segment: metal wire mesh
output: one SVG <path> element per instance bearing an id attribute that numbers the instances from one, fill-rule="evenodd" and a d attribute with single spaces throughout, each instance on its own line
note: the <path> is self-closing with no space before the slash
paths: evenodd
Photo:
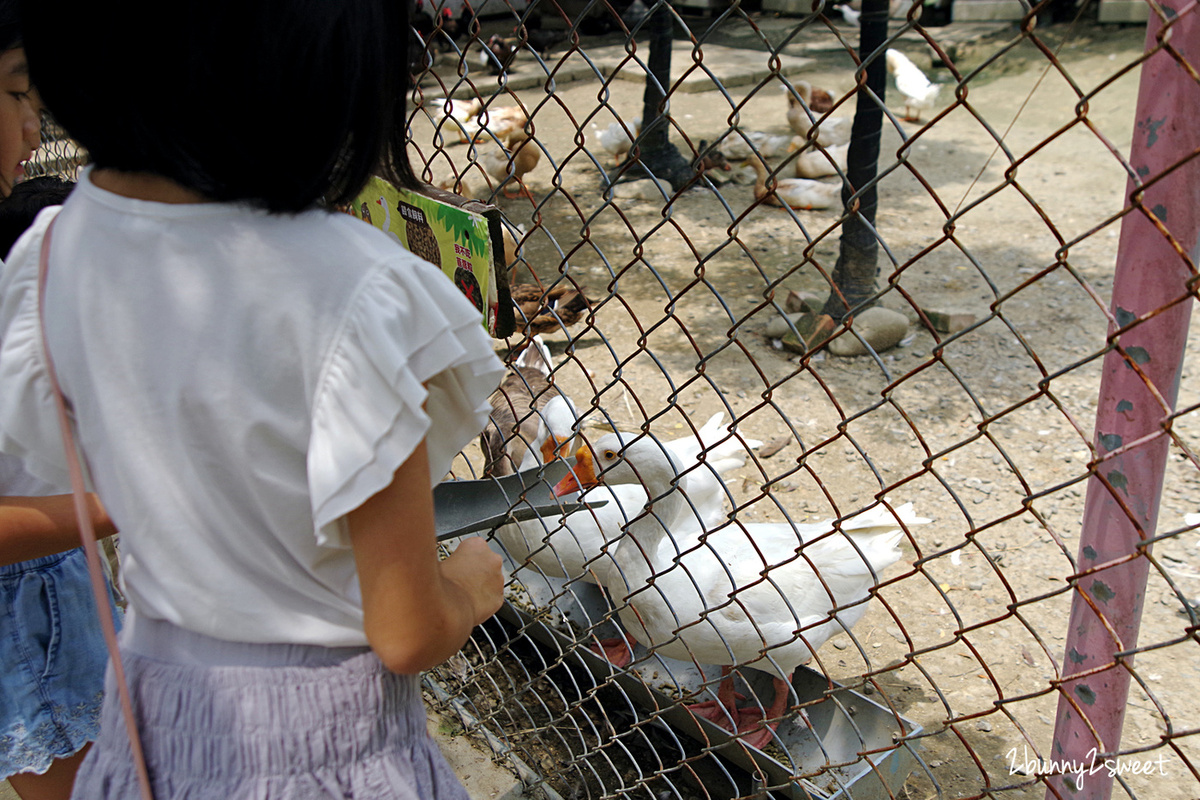
<path id="1" fill-rule="evenodd" d="M 507 607 L 426 683 L 438 701 L 458 710 L 536 793 L 552 797 L 778 797 L 931 798 L 1085 796 L 1115 770 L 1115 795 L 1148 799 L 1200 795 L 1193 686 L 1197 661 L 1196 431 L 1200 389 L 1182 340 L 1170 341 L 1178 378 L 1163 390 L 1137 332 L 1190 307 L 1195 291 L 1196 207 L 1155 200 L 1154 189 L 1176 180 L 1197 187 L 1197 144 L 1176 120 L 1136 114 L 1139 73 L 1156 54 L 1175 63 L 1177 108 L 1200 108 L 1196 66 L 1186 47 L 1196 4 L 1148 7 L 1157 36 L 1145 47 L 1144 28 L 1097 24 L 1092 6 L 1021 6 L 1010 23 L 945 23 L 947 4 L 892 8 L 882 47 L 859 54 L 859 26 L 831 5 L 778 15 L 744 6 L 492 0 L 473 7 L 421 0 L 416 21 L 411 155 L 424 180 L 498 205 L 506 215 L 519 332 L 501 346 L 513 364 L 538 333 L 550 350 L 550 372 L 523 372 L 496 406 L 514 468 L 538 453 L 547 428 L 562 428 L 544 403 L 557 392 L 573 401 L 568 433 L 634 468 L 607 507 L 491 533 L 511 567 Z M 1132 218 L 1147 221 L 1175 256 L 1175 281 L 1151 275 L 1158 305 L 1146 309 L 1114 292 L 1118 249 Z M 1147 384 L 1152 434 L 1118 441 L 1102 426 L 1104 366 L 1112 359 Z M 1076 794 L 1046 774 L 1067 758 L 1055 739 L 1062 702 L 1103 741 Z M 844 146 L 855 110 L 884 109 L 876 179 L 839 191 L 853 169 Z M 1104 568 L 1129 562 L 1147 571 L 1133 634 L 1105 615 Z M 1108 496 L 1120 501 L 1090 519 L 1131 523 L 1141 536 L 1122 558 L 1088 556 L 1086 509 Z M 1115 657 L 1097 665 L 1073 650 L 1072 602 L 1084 598 L 1113 633 Z M 1164 442 L 1160 487 L 1122 496 L 1117 459 Z M 898 73 L 880 91 L 867 77 L 889 48 L 903 53 L 942 87 L 930 102 Z M 31 171 L 73 175 L 83 156 L 48 123 Z M 879 251 L 869 274 L 846 268 L 843 228 L 864 223 Z M 1110 695 L 1125 713 L 1120 739 L 1102 734 L 1089 692 Z M 677 458 L 667 480 L 633 455 L 638 443 L 666 443 Z M 777 208 L 793 177 L 816 176 L 826 187 L 802 186 L 815 209 Z M 801 645 L 813 655 L 794 675 L 777 721 L 771 672 L 790 673 Z M 1137 138 L 1174 149 L 1154 171 L 1129 155 Z M 715 703 L 724 665 L 735 666 L 738 718 Z M 489 460 L 481 445 L 460 456 L 455 477 L 479 477 Z M 898 541 L 899 558 L 854 531 L 870 520 Z M 668 74 L 654 43 L 664 13 L 672 33 Z M 1076 684 L 1072 675 L 1110 676 L 1115 667 L 1133 683 Z M 879 195 L 873 219 L 863 208 L 872 187 Z M 655 550 L 646 543 L 656 528 L 670 533 Z M 633 180 L 646 165 L 659 181 Z"/>
<path id="2" fill-rule="evenodd" d="M 523 330 L 503 344 L 512 359 L 540 332 L 552 356 L 548 384 L 522 381 L 503 402 L 536 451 L 553 420 L 531 408 L 558 391 L 571 399 L 595 462 L 612 455 L 650 488 L 612 508 L 493 534 L 510 556 L 509 606 L 429 682 L 492 739 L 533 789 L 565 797 L 985 797 L 1076 796 L 1043 774 L 1066 755 L 1053 744 L 1059 698 L 1086 717 L 1088 691 L 1111 692 L 1125 708 L 1123 737 L 1101 736 L 1094 768 L 1080 777 L 1091 792 L 1113 765 L 1117 796 L 1160 798 L 1196 795 L 1195 632 L 1195 430 L 1200 386 L 1183 360 L 1177 405 L 1161 390 L 1150 439 L 1169 441 L 1162 496 L 1122 497 L 1112 458 L 1139 446 L 1096 431 L 1105 358 L 1141 374 L 1145 354 L 1122 342 L 1173 307 L 1187 309 L 1195 292 L 1195 209 L 1147 202 L 1153 186 L 1196 179 L 1196 144 L 1172 121 L 1134 116 L 1139 72 L 1158 52 L 1174 64 L 1178 109 L 1198 100 L 1195 65 L 1170 37 L 1196 15 L 1195 5 L 1148 7 L 1160 35 L 1145 48 L 1144 28 L 1097 24 L 1094 6 L 1021 6 L 1010 23 L 945 23 L 947 6 L 892 7 L 882 47 L 859 54 L 859 26 L 828 4 L 782 16 L 736 3 L 694 6 L 490 0 L 484 8 L 424 7 L 411 126 L 414 160 L 425 180 L 501 206 L 514 236 L 509 261 Z M 1122 632 L 1115 662 L 1134 681 L 1126 704 L 1118 681 L 1093 689 L 1070 682 L 1069 620 L 1074 597 L 1105 611 L 1079 544 L 1088 493 L 1120 496 L 1129 519 L 1151 524 L 1125 559 L 1148 566 L 1137 641 Z M 1120 230 L 1134 214 L 1174 248 L 1178 281 L 1162 308 L 1140 311 L 1112 293 Z M 862 96 L 884 112 L 876 180 L 839 191 L 850 170 L 843 145 Z M 878 246 L 877 274 L 843 270 L 842 228 L 864 221 L 867 189 L 877 189 L 879 207 L 867 226 Z M 680 461 L 666 485 L 634 455 L 636 443 L 685 440 L 701 431 L 705 449 Z M 770 672 L 791 670 L 796 642 L 811 644 L 812 660 L 797 670 L 779 727 L 752 749 L 775 697 Z M 896 49 L 942 87 L 931 101 L 897 68 L 881 93 L 867 76 Z M 877 558 L 851 530 L 874 512 L 900 537 L 900 559 Z M 1148 124 L 1174 149 L 1165 169 L 1138 172 L 1129 147 Z M 663 62 L 653 51 L 661 13 L 673 31 L 664 106 L 646 102 Z M 804 186 L 814 210 L 773 207 L 793 177 L 823 173 L 826 187 Z M 724 665 L 735 665 L 741 720 L 712 703 Z M 634 640 L 632 665 L 616 668 L 595 651 L 622 631 Z M 479 476 L 485 456 L 471 449 L 460 459 L 456 477 Z M 866 582 L 848 595 L 837 582 L 857 569 Z M 683 157 L 663 161 L 656 128 Z M 670 533 L 655 550 L 644 536 L 657 527 Z M 754 154 L 769 171 L 755 185 Z"/>
<path id="3" fill-rule="evenodd" d="M 41 146 L 27 164 L 26 170 L 28 177 L 36 177 L 44 175 L 55 175 L 65 179 L 74 180 L 79 169 L 87 160 L 86 152 L 78 146 L 54 120 L 44 115 L 42 120 L 41 139 Z"/>

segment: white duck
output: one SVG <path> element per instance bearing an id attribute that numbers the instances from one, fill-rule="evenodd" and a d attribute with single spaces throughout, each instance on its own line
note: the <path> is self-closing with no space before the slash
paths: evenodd
<path id="1" fill-rule="evenodd" d="M 832 109 L 832 102 L 828 93 L 821 90 L 823 96 L 819 105 L 813 100 L 813 87 L 807 81 L 798 81 L 794 84 L 799 97 L 788 91 L 786 97 L 788 106 L 786 116 L 790 128 L 801 138 L 806 138 L 810 128 L 828 112 Z"/>
<path id="2" fill-rule="evenodd" d="M 833 107 L 833 98 L 827 90 L 814 86 L 807 80 L 800 79 L 794 81 L 793 85 L 799 97 L 808 108 L 817 116 L 830 112 Z M 789 107 L 794 103 L 795 98 L 788 91 Z M 788 90 L 785 85 L 784 90 Z"/>
<path id="3" fill-rule="evenodd" d="M 430 117 L 435 126 L 452 132 L 457 135 L 460 143 L 466 143 L 474 137 L 480 128 L 476 118 L 482 109 L 482 101 L 477 96 L 467 100 L 457 100 L 445 97 L 435 97 L 421 106 Z"/>
<path id="4" fill-rule="evenodd" d="M 753 156 L 749 161 L 756 173 L 756 182 L 754 188 L 754 198 L 770 205 L 809 210 L 831 208 L 841 204 L 842 185 L 841 181 L 829 183 L 802 178 L 769 178 L 765 163 L 759 158 Z"/>
<path id="5" fill-rule="evenodd" d="M 505 146 L 488 153 L 481 159 L 485 171 L 501 185 L 504 196 L 511 199 L 523 194 L 533 200 L 530 191 L 524 181 L 524 176 L 535 168 L 540 161 L 541 150 L 527 131 L 522 128 L 517 130 L 508 137 Z M 512 189 L 513 185 L 518 187 L 517 192 Z"/>
<path id="6" fill-rule="evenodd" d="M 724 412 L 719 412 L 709 418 L 696 434 L 669 441 L 664 444 L 677 463 L 684 467 L 680 484 L 686 499 L 683 507 L 674 519 L 676 525 L 688 530 L 717 528 L 728 520 L 724 500 L 732 498 L 723 480 L 725 474 L 744 466 L 747 452 L 763 445 L 762 441 L 734 436 L 724 426 Z M 633 434 L 625 433 L 624 438 L 632 438 Z M 632 510 L 640 513 L 640 507 Z"/>
<path id="7" fill-rule="evenodd" d="M 801 139 L 809 139 L 811 130 L 816 129 L 812 136 L 819 145 L 826 148 L 849 143 L 853 121 L 853 117 L 829 117 L 819 113 L 813 108 L 812 117 L 789 91 L 787 96 L 788 104 L 787 121 L 797 137 Z"/>
<path id="8" fill-rule="evenodd" d="M 578 451 L 575 470 L 555 488 L 561 495 L 599 483 L 596 466 L 610 489 L 626 483 L 640 483 L 653 500 L 627 528 L 628 539 L 611 554 L 615 564 L 601 575 L 605 587 L 619 605 L 618 619 L 630 634 L 662 655 L 694 663 L 722 665 L 718 702 L 696 704 L 691 710 L 745 735 L 742 742 L 759 748 L 769 742 L 788 705 L 790 676 L 831 636 L 854 625 L 865 614 L 870 594 L 882 571 L 900 559 L 904 526 L 929 521 L 915 517 L 909 504 L 893 510 L 880 506 L 841 522 L 839 530 L 831 521 L 804 526 L 787 523 L 732 525 L 702 538 L 666 529 L 660 520 L 674 518 L 684 500 L 675 484 L 678 466 L 662 447 L 647 437 L 630 440 L 611 433 L 595 443 L 596 462 L 586 446 Z M 774 675 L 775 697 L 769 709 L 738 710 L 732 680 L 732 665 L 753 666 Z"/>
<path id="9" fill-rule="evenodd" d="M 628 125 L 619 119 L 604 128 L 600 128 L 595 122 L 591 123 L 594 139 L 599 143 L 601 147 L 612 155 L 615 162 L 619 164 L 628 153 L 632 147 L 634 139 L 639 135 L 642 121 L 640 115 L 633 118 L 632 125 Z"/>
<path id="10" fill-rule="evenodd" d="M 902 53 L 897 50 L 889 48 L 886 52 L 887 69 L 895 80 L 896 88 L 905 99 L 905 108 L 904 121 L 920 122 L 920 109 L 932 108 L 940 91 L 941 85 L 930 82 L 922 70 Z M 912 109 L 916 109 L 916 113 L 912 114 Z"/>
<path id="11" fill-rule="evenodd" d="M 814 128 L 816 132 L 815 139 L 818 145 L 827 148 L 849 143 L 851 137 L 853 121 L 853 117 L 824 117 L 818 121 Z M 810 133 L 806 130 L 803 135 L 806 139 Z"/>
<path id="12" fill-rule="evenodd" d="M 497 142 L 506 142 L 510 136 L 523 129 L 528 122 L 528 116 L 525 110 L 519 106 L 501 106 L 486 108 L 480 111 L 476 119 L 479 130 L 473 135 L 473 141 L 479 142 L 488 133 L 495 137 Z"/>
<path id="13" fill-rule="evenodd" d="M 748 159 L 756 153 L 765 158 L 773 158 L 785 155 L 798 149 L 801 143 L 795 136 L 783 134 L 776 135 L 758 131 L 743 131 L 741 135 L 733 134 L 726 137 L 719 146 L 719 150 L 730 160 L 737 161 Z"/>
<path id="14" fill-rule="evenodd" d="M 795 160 L 795 174 L 797 178 L 810 179 L 816 179 L 845 173 L 847 166 L 848 144 L 821 149 L 813 148 L 800 153 Z"/>
<path id="15" fill-rule="evenodd" d="M 580 510 L 566 516 L 508 524 L 496 529 L 496 535 L 516 564 L 531 563 L 551 577 L 597 582 L 611 565 L 611 559 L 603 557 L 606 545 L 611 558 L 612 544 L 622 538 L 625 527 L 641 513 L 648 500 L 646 490 L 636 483 L 611 486 L 597 486 L 580 495 L 579 502 L 609 501 L 602 507 Z M 697 465 L 680 478 L 680 503 L 674 515 L 665 522 L 674 530 L 696 533 L 726 522 L 724 501 L 728 493 L 721 476 L 745 464 L 746 451 L 762 445 L 759 441 L 731 436 L 722 441 L 724 415 L 720 413 L 710 418 L 697 434 L 665 443 L 680 464 Z"/>

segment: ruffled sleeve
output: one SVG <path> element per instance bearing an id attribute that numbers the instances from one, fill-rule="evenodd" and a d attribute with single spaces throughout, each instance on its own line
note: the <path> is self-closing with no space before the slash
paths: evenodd
<path id="1" fill-rule="evenodd" d="M 366 279 L 352 303 L 341 332 L 325 362 L 314 399 L 311 439 L 306 462 L 318 543 L 328 546 L 348 547 L 342 518 L 390 483 L 396 470 L 426 438 L 432 481 L 438 481 L 447 473 L 456 454 L 483 430 L 489 411 L 488 398 L 503 376 L 503 368 L 482 328 L 480 315 L 440 271 L 422 262 L 385 265 Z"/>
<path id="2" fill-rule="evenodd" d="M 12 249 L 0 280 L 0 430 L 0 451 L 21 459 L 30 473 L 56 487 L 69 487 L 70 483 L 51 383 L 45 366 L 38 309 L 37 272 L 41 243 L 48 225 L 62 208 L 53 207 L 44 210 Z"/>

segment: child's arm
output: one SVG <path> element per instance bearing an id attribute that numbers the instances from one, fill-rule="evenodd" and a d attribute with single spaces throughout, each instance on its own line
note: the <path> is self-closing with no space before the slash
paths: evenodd
<path id="1" fill-rule="evenodd" d="M 55 495 L 42 497 L 0 497 L 0 564 L 9 564 L 41 557 L 68 550 L 81 546 L 72 495 Z M 97 538 L 103 538 L 114 534 L 118 531 L 95 495 L 89 493 L 88 502 Z"/>
<path id="2" fill-rule="evenodd" d="M 423 440 L 411 457 L 397 470 L 392 483 L 348 515 L 347 520 L 363 598 L 364 626 L 369 644 L 387 667 L 396 673 L 411 674 L 439 665 L 462 647 L 474 626 L 492 616 L 502 604 L 504 579 L 501 560 L 479 536 L 466 539 L 445 561 L 438 558 L 426 446 Z"/>

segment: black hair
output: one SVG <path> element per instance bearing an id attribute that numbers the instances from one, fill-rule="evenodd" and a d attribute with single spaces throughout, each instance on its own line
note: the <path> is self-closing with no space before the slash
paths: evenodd
<path id="1" fill-rule="evenodd" d="M 0 200 L 0 257 L 7 259 L 9 251 L 20 236 L 32 223 L 39 212 L 46 207 L 63 204 L 75 184 L 54 176 L 40 176 L 15 184 L 8 197 Z"/>
<path id="2" fill-rule="evenodd" d="M 23 0 L 23 34 L 33 83 L 54 118 L 87 150 L 96 167 L 161 175 L 216 201 L 248 201 L 272 211 L 298 211 L 322 202 L 335 206 L 352 200 L 373 172 L 410 189 L 418 185 L 407 160 L 405 129 L 408 82 L 408 3 L 401 0 L 184 0 L 164 5 L 161 1 Z"/>
<path id="3" fill-rule="evenodd" d="M 22 42 L 20 20 L 20 0 L 0 0 L 0 53 L 21 46 Z"/>

